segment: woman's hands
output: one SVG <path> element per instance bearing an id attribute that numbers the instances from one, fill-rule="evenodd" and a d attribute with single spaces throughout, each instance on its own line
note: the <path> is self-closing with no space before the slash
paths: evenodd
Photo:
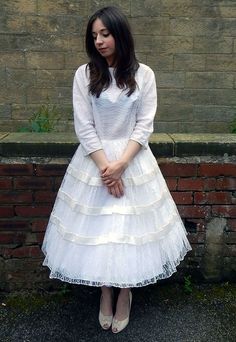
<path id="1" fill-rule="evenodd" d="M 103 183 L 107 186 L 108 190 L 109 193 L 115 197 L 119 197 L 123 196 L 124 192 L 124 188 L 123 183 L 121 177 L 121 175 L 124 171 L 126 167 L 126 163 L 121 161 L 119 161 L 109 162 L 103 150 L 98 150 L 91 153 L 90 156 L 97 166 L 100 171 L 101 176 Z"/>
<path id="2" fill-rule="evenodd" d="M 120 197 L 124 195 L 124 188 L 123 184 L 122 179 L 118 179 L 120 180 L 117 180 L 115 184 L 112 186 L 107 186 L 108 190 L 109 193 L 115 197 L 119 198 Z"/>
<path id="3" fill-rule="evenodd" d="M 105 167 L 101 169 L 101 177 L 104 184 L 108 186 L 112 186 L 116 184 L 117 180 L 119 180 L 120 179 L 122 174 L 125 170 L 127 166 L 125 163 L 120 160 L 116 160 L 116 161 L 111 162 Z"/>
<path id="4" fill-rule="evenodd" d="M 101 177 L 103 182 L 108 188 L 108 192 L 112 195 L 116 197 L 120 197 L 123 196 L 124 192 L 124 188 L 121 176 L 125 170 L 127 166 L 126 163 L 120 160 L 116 160 L 118 161 L 109 162 L 107 166 L 101 169 Z"/>
<path id="5" fill-rule="evenodd" d="M 124 193 L 124 186 L 122 181 L 121 176 L 127 167 L 129 162 L 133 159 L 140 150 L 142 146 L 137 142 L 133 140 L 129 140 L 129 141 L 123 154 L 120 159 L 115 161 L 109 162 L 105 154 L 104 150 L 101 149 L 91 153 L 90 155 L 92 159 L 96 164 L 100 171 L 102 181 L 104 185 L 106 185 L 110 194 L 116 197 L 121 197 Z"/>

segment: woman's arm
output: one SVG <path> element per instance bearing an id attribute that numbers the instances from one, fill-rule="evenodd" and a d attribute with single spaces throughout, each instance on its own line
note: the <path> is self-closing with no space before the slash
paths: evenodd
<path id="1" fill-rule="evenodd" d="M 91 153 L 89 155 L 91 158 L 93 160 L 100 171 L 105 168 L 109 165 L 109 163 L 106 156 L 104 152 L 105 151 L 101 149 Z"/>
<path id="2" fill-rule="evenodd" d="M 73 87 L 73 98 L 74 120 L 75 130 L 77 137 L 78 137 L 83 149 L 83 152 L 85 156 L 95 151 L 102 149 L 102 145 L 96 131 L 93 115 L 92 107 L 89 96 L 88 91 L 88 78 L 86 77 L 86 73 L 85 64 L 84 66 L 79 67 L 75 74 L 74 78 Z"/>
<path id="3" fill-rule="evenodd" d="M 156 86 L 155 75 L 151 68 L 147 67 L 143 76 L 144 84 L 141 90 L 141 98 L 139 107 L 137 112 L 136 119 L 136 124 L 132 133 L 130 139 L 135 141 L 139 143 L 143 148 L 147 148 L 148 144 L 148 140 L 150 136 L 153 131 L 153 124 L 156 111 L 157 107 L 157 93 Z"/>

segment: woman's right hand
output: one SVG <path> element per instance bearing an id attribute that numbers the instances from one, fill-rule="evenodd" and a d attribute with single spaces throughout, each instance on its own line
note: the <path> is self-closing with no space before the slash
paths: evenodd
<path id="1" fill-rule="evenodd" d="M 124 194 L 124 186 L 121 178 L 117 180 L 114 185 L 110 186 L 107 186 L 108 190 L 109 193 L 115 197 L 118 198 L 122 197 Z"/>

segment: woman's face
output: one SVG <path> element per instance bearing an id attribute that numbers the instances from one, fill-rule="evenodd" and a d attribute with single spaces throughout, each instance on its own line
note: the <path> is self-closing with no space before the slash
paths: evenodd
<path id="1" fill-rule="evenodd" d="M 111 66 L 114 60 L 115 54 L 115 41 L 113 37 L 106 27 L 104 25 L 102 21 L 98 18 L 93 22 L 92 29 L 92 34 L 94 39 L 94 43 L 97 50 L 107 61 L 108 65 Z"/>

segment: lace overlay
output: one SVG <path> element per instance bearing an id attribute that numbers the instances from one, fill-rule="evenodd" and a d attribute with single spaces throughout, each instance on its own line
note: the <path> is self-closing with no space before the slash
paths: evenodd
<path id="1" fill-rule="evenodd" d="M 141 287 L 156 283 L 159 280 L 165 279 L 171 277 L 172 274 L 178 270 L 176 268 L 184 258 L 186 254 L 186 249 L 185 247 L 181 253 L 180 251 L 179 259 L 178 259 L 173 263 L 168 262 L 164 265 L 163 266 L 163 273 L 161 273 L 149 279 L 142 280 L 139 282 L 134 283 L 128 282 L 130 283 L 125 283 L 119 282 L 119 283 L 104 281 L 88 280 L 68 277 L 58 271 L 52 271 L 51 272 L 49 277 L 52 279 L 54 278 L 66 282 L 74 284 L 99 287 L 104 286 L 112 287 L 110 286 L 121 288 L 126 288 Z M 48 267 L 52 270 L 52 269 L 46 257 L 44 261 L 43 265 Z"/>

